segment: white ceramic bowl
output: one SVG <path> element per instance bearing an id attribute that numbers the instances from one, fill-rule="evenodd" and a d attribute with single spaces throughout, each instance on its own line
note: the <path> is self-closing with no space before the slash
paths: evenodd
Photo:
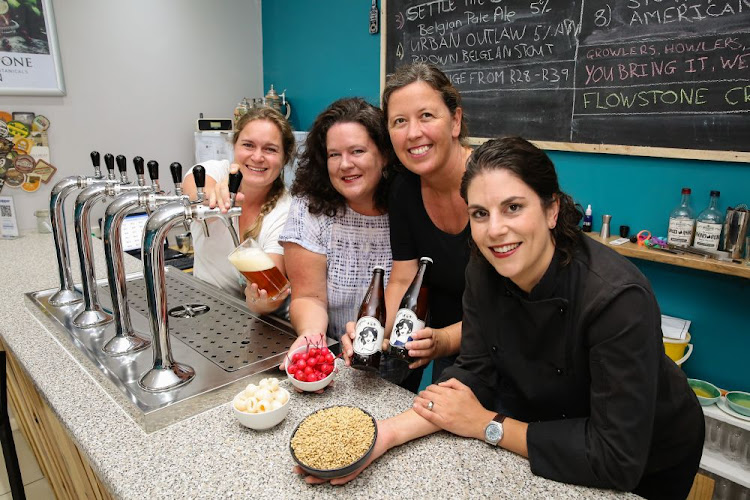
<path id="1" fill-rule="evenodd" d="M 303 391 L 310 392 L 314 392 L 322 389 L 329 385 L 333 380 L 336 372 L 335 365 L 335 358 L 334 361 L 334 370 L 324 378 L 315 382 L 303 382 L 296 379 L 287 370 L 286 373 L 288 378 L 294 386 Z M 289 352 L 289 357 L 290 361 L 294 354 L 299 353 L 307 352 L 309 346 L 301 346 L 292 351 Z"/>
<path id="2" fill-rule="evenodd" d="M 250 413 L 238 410 L 235 406 L 234 402 L 237 396 L 236 395 L 231 404 L 234 414 L 237 419 L 243 426 L 256 430 L 265 430 L 274 427 L 284 420 L 288 413 L 290 408 L 290 398 L 287 390 L 281 387 L 277 390 L 287 392 L 288 399 L 282 406 L 274 410 L 258 413 Z"/>

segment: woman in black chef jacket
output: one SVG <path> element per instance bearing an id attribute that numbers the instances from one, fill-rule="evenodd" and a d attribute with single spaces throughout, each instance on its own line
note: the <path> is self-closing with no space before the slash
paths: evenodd
<path id="1" fill-rule="evenodd" d="M 700 463 L 704 434 L 703 413 L 681 369 L 663 353 L 659 306 L 648 282 L 633 264 L 606 246 L 582 236 L 577 225 L 582 215 L 569 196 L 560 191 L 554 166 L 544 152 L 519 137 L 487 141 L 471 155 L 460 191 L 466 200 L 475 249 L 467 268 L 461 348 L 456 365 L 446 369 L 438 384 L 429 386 L 416 397 L 412 410 L 378 423 L 378 435 L 373 460 L 390 448 L 442 429 L 500 446 L 528 458 L 533 473 L 561 482 L 630 491 L 649 498 L 686 498 Z M 355 477 L 359 472 L 333 482 L 343 483 Z"/>

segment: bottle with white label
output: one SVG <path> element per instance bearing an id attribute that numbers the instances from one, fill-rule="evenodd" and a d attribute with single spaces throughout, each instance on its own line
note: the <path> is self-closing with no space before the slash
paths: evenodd
<path id="1" fill-rule="evenodd" d="M 353 345 L 354 352 L 350 363 L 353 368 L 369 371 L 379 371 L 386 318 L 386 310 L 384 288 L 384 275 L 385 271 L 383 267 L 377 266 L 373 268 L 373 276 L 360 308 L 355 329 L 355 337 Z"/>
<path id="2" fill-rule="evenodd" d="M 717 251 L 719 245 L 724 216 L 718 209 L 718 202 L 720 195 L 719 191 L 712 190 L 710 193 L 710 199 L 709 206 L 699 214 L 696 223 L 696 227 L 694 247 L 704 250 Z"/>
<path id="3" fill-rule="evenodd" d="M 673 210 L 670 214 L 668 230 L 668 244 L 685 247 L 692 245 L 695 226 L 695 218 L 692 210 L 689 205 L 691 190 L 690 188 L 682 188 L 682 197 L 680 205 Z"/>
<path id="4" fill-rule="evenodd" d="M 410 363 L 414 361 L 408 354 L 405 344 L 413 340 L 412 333 L 424 328 L 428 310 L 428 289 L 425 285 L 429 266 L 434 262 L 428 257 L 422 257 L 419 262 L 419 266 L 416 276 L 407 290 L 402 300 L 395 318 L 389 341 L 388 355 Z"/>

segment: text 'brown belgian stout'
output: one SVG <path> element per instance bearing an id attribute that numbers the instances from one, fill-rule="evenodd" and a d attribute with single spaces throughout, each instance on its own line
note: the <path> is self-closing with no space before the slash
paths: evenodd
<path id="1" fill-rule="evenodd" d="M 384 276 L 385 270 L 377 265 L 373 270 L 373 276 L 369 287 L 361 305 L 358 315 L 358 319 L 355 328 L 355 337 L 353 347 L 352 367 L 362 370 L 379 371 L 382 345 L 384 337 L 384 327 L 386 320 L 386 310 L 384 290 Z"/>
<path id="2" fill-rule="evenodd" d="M 428 257 L 422 257 L 419 262 L 419 266 L 416 276 L 407 290 L 401 302 L 395 318 L 393 327 L 390 337 L 388 355 L 411 363 L 415 360 L 409 356 L 405 344 L 412 340 L 412 333 L 425 327 L 425 322 L 428 312 L 428 288 L 424 286 L 429 268 L 433 261 Z"/>

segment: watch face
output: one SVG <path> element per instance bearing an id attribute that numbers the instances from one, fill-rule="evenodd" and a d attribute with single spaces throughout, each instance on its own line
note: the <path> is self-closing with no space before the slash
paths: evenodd
<path id="1" fill-rule="evenodd" d="M 499 423 L 493 421 L 486 427 L 485 432 L 485 437 L 486 441 L 497 444 L 496 443 L 500 440 L 502 436 L 502 429 Z"/>

